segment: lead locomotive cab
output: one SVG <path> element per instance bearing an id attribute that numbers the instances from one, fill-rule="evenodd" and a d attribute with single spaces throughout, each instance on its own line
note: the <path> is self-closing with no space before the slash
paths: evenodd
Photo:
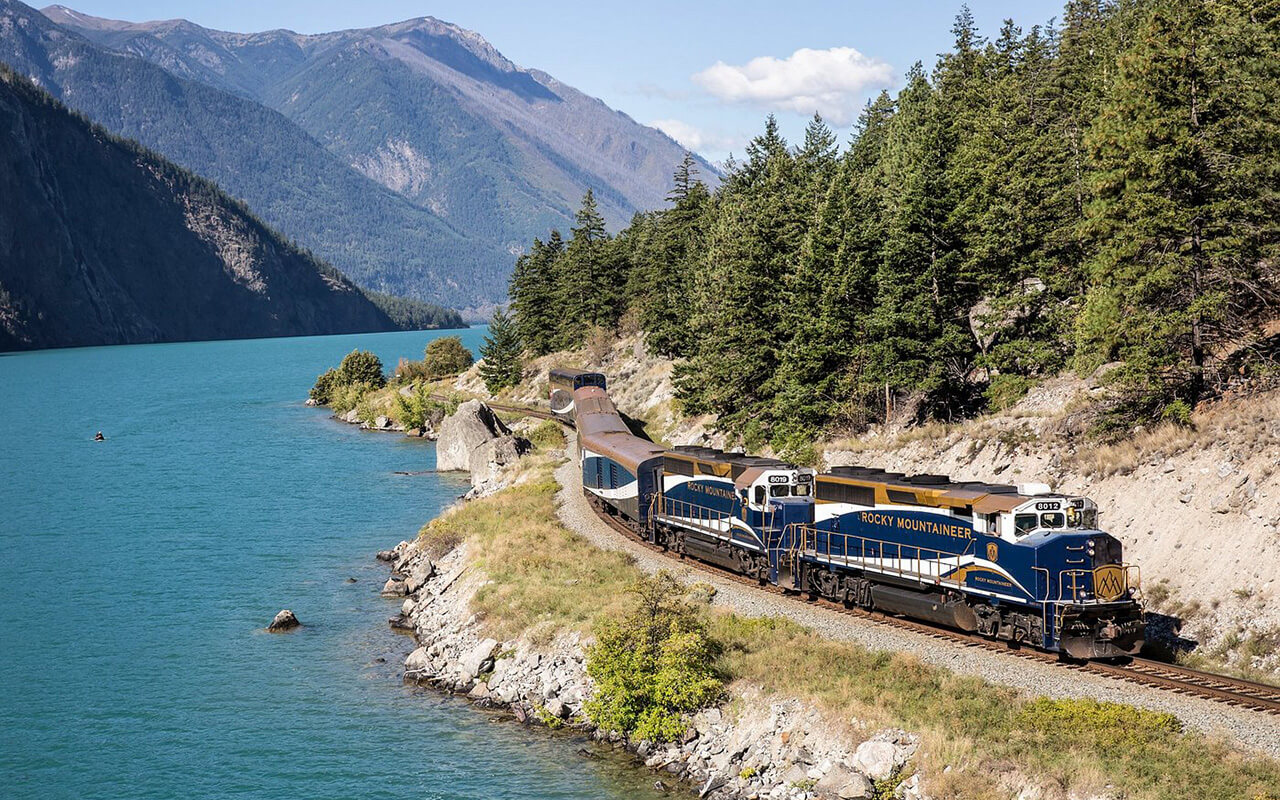
<path id="1" fill-rule="evenodd" d="M 604 373 L 576 369 L 558 368 L 549 371 L 549 400 L 551 413 L 564 422 L 573 423 L 574 392 L 584 387 L 597 387 L 604 391 L 607 387 Z"/>

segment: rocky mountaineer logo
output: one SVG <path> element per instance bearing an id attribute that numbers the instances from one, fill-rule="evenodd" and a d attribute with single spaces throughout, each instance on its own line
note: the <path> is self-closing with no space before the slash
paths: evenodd
<path id="1" fill-rule="evenodd" d="M 708 495 L 732 501 L 736 499 L 735 495 L 730 491 L 720 488 L 694 482 L 686 484 L 691 491 Z"/>
<path id="2" fill-rule="evenodd" d="M 1123 594 L 1125 587 L 1125 582 L 1122 569 L 1116 565 L 1107 565 L 1096 569 L 1094 573 L 1095 593 L 1098 598 L 1107 601 L 1114 600 Z"/>
<path id="3" fill-rule="evenodd" d="M 932 520 L 925 520 L 874 512 L 860 512 L 860 519 L 865 524 L 888 527 L 894 527 L 898 529 L 966 539 L 972 539 L 973 533 L 972 529 L 961 525 L 944 523 Z"/>

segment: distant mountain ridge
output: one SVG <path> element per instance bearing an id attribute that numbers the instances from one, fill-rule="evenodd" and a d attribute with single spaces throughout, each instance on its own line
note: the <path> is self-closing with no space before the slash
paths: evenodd
<path id="1" fill-rule="evenodd" d="M 211 183 L 75 115 L 27 79 L 0 64 L 0 351 L 52 347 L 395 330 L 392 320 L 344 275 L 286 241 Z"/>
<path id="2" fill-rule="evenodd" d="M 647 127 L 539 71 L 516 66 L 474 32 L 428 17 L 371 28 L 307 35 L 280 30 L 245 34 L 210 30 L 184 20 L 135 23 L 89 17 L 62 6 L 51 6 L 42 13 L 60 29 L 79 35 L 103 49 L 138 56 L 176 76 L 263 104 L 283 114 L 345 165 L 389 189 L 461 235 L 475 250 L 449 259 L 461 265 L 437 283 L 413 281 L 412 270 L 333 261 L 372 288 L 426 295 L 434 288 L 442 298 L 465 304 L 501 300 L 514 254 L 533 237 L 552 227 L 567 228 L 585 188 L 592 188 L 609 223 L 621 227 L 635 211 L 661 207 L 683 148 L 661 132 Z M 714 185 L 717 174 L 709 164 L 700 163 L 704 178 Z M 324 246 L 313 244 L 318 253 L 330 255 Z"/>
<path id="3" fill-rule="evenodd" d="M 132 138 L 176 163 L 218 183 L 226 192 L 243 200 L 272 227 L 299 242 L 367 288 L 387 292 L 448 300 L 451 305 L 466 306 L 472 293 L 461 291 L 463 277 L 483 284 L 502 283 L 509 268 L 502 264 L 505 254 L 467 239 L 438 217 L 350 168 L 289 119 L 257 102 L 202 83 L 179 78 L 141 58 L 115 53 L 55 24 L 35 10 L 13 0 L 0 0 L 0 59 L 35 80 L 57 98 L 118 135 Z"/>

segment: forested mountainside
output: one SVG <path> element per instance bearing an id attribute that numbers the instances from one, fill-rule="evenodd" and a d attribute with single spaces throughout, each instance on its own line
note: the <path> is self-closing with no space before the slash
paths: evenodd
<path id="1" fill-rule="evenodd" d="M 536 355 L 582 342 L 593 326 L 639 325 L 653 350 L 677 358 L 678 396 L 686 413 L 715 413 L 722 428 L 751 445 L 802 446 L 824 432 L 859 429 L 895 411 L 946 419 L 1013 403 L 1035 382 L 1069 368 L 1088 374 L 1106 365 L 1107 398 L 1091 424 L 1095 431 L 1126 430 L 1139 419 L 1187 420 L 1195 404 L 1237 382 L 1275 382 L 1280 374 L 1280 8 L 1235 0 L 1071 0 L 1060 21 L 1022 31 L 1008 23 L 993 39 L 983 38 L 966 10 L 955 22 L 955 44 L 930 74 L 913 67 L 898 95 L 883 94 L 864 109 L 855 139 L 842 153 L 822 120 L 814 119 L 798 147 L 783 141 L 772 118 L 713 193 L 697 182 L 687 163 L 677 174 L 673 202 L 610 239 L 593 210 L 585 206 L 567 239 L 554 231 L 518 261 L 511 288 L 516 323 L 526 347 Z"/>
<path id="2" fill-rule="evenodd" d="M 501 282 L 509 271 L 509 256 L 472 243 L 431 213 L 350 168 L 289 120 L 256 102 L 209 86 L 177 78 L 142 59 L 113 53 L 55 25 L 38 12 L 12 0 L 0 0 L 0 59 L 29 76 L 59 99 L 117 134 L 132 138 L 176 163 L 218 183 L 224 190 L 244 201 L 271 226 L 315 252 L 369 289 L 402 293 L 412 287 L 416 296 L 462 306 L 473 301 L 472 283 Z"/>
<path id="3" fill-rule="evenodd" d="M 659 207 L 669 187 L 670 172 L 684 152 L 674 141 L 541 72 L 513 65 L 479 35 L 430 17 L 373 28 L 305 36 L 281 30 L 247 34 L 208 30 L 184 20 L 132 23 L 89 17 L 57 5 L 43 10 L 50 19 L 108 49 L 138 55 L 177 75 L 258 101 L 282 113 L 349 166 L 441 218 L 468 237 L 505 278 L 517 251 L 543 229 L 567 225 L 585 189 L 593 189 L 603 216 L 615 230 L 628 222 L 635 211 Z M 502 282 L 486 271 L 454 290 L 445 286 L 446 298 L 462 295 L 468 285 L 491 300 L 503 300 Z M 375 288 L 416 289 L 411 271 L 396 264 L 400 283 L 382 282 Z M 716 180 L 710 165 L 700 162 L 705 179 Z M 459 269 L 461 279 L 473 274 Z"/>
<path id="4" fill-rule="evenodd" d="M 27 79 L 0 64 L 0 351 L 50 347 L 393 330 L 393 321 L 342 274 L 281 238 L 211 183 L 75 115 Z"/>

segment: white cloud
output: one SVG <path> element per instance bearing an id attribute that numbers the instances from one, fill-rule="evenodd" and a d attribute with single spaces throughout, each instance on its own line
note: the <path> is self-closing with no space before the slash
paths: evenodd
<path id="1" fill-rule="evenodd" d="M 824 50 L 801 48 L 785 59 L 768 56 L 756 57 L 740 67 L 719 62 L 692 76 L 693 81 L 710 94 L 721 100 L 810 115 L 816 111 L 838 127 L 853 123 L 861 107 L 865 90 L 890 86 L 894 79 L 894 69 L 887 62 L 868 57 L 851 47 L 834 47 Z"/>
<path id="2" fill-rule="evenodd" d="M 677 119 L 660 119 L 648 123 L 653 127 L 657 128 L 688 149 L 704 155 L 717 156 L 725 154 L 742 144 L 737 138 L 709 132 Z"/>

